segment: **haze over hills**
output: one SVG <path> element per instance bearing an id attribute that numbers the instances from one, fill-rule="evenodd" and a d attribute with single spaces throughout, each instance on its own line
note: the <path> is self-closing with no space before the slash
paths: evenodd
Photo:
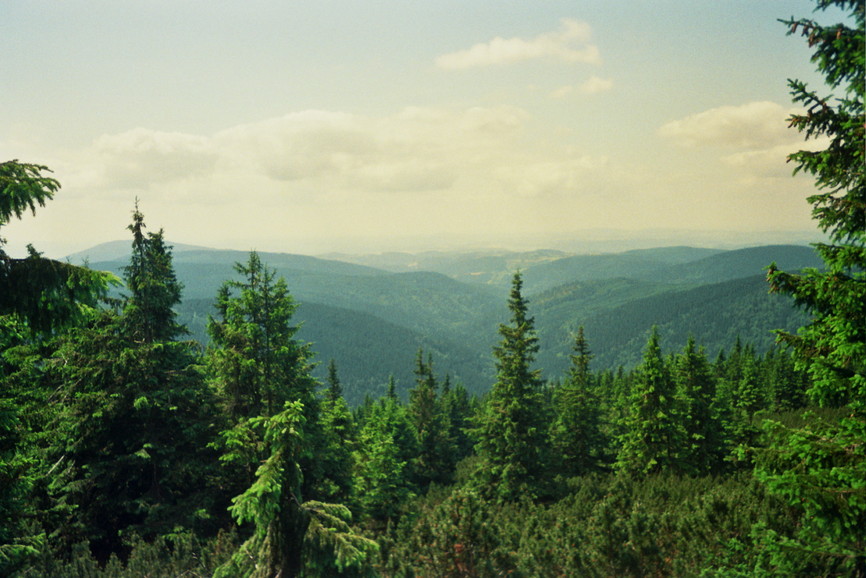
<path id="1" fill-rule="evenodd" d="M 804 319 L 788 299 L 768 295 L 762 269 L 774 261 L 785 271 L 822 264 L 810 247 L 783 245 L 724 250 L 679 246 L 592 255 L 575 255 L 559 251 L 390 253 L 376 256 L 331 255 L 326 258 L 280 253 L 260 253 L 263 262 L 284 277 L 299 306 L 295 319 L 303 324 L 298 337 L 312 343 L 320 365 L 316 374 L 322 378 L 329 358 L 336 361 L 349 403 L 361 403 L 365 394 L 380 395 L 391 375 L 396 379 L 398 390 L 404 392 L 414 385 L 414 356 L 420 347 L 432 355 L 436 372 L 464 383 L 470 391 L 483 392 L 492 384 L 494 369 L 491 349 L 498 341 L 497 325 L 507 321 L 508 286 L 514 270 L 522 270 L 531 314 L 535 317 L 541 348 L 537 360 L 545 378 L 560 378 L 567 369 L 573 332 L 584 324 L 597 370 L 637 364 L 651 326 L 658 325 L 666 350 L 680 349 L 690 334 L 714 356 L 738 337 L 764 351 L 773 343 L 772 329 L 796 329 Z M 185 287 L 179 314 L 194 338 L 206 343 L 206 322 L 218 288 L 225 280 L 238 278 L 234 265 L 247 260 L 248 252 L 175 245 L 173 251 L 176 274 Z M 91 267 L 120 273 L 127 262 L 129 243 L 115 242 L 87 250 Z"/>

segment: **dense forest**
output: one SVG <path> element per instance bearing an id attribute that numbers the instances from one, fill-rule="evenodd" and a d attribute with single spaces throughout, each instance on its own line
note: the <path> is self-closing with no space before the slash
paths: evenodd
<path id="1" fill-rule="evenodd" d="M 299 322 L 295 291 L 260 253 L 240 254 L 202 309 L 187 308 L 172 249 L 162 230 L 150 231 L 138 206 L 132 212 L 128 258 L 115 274 L 46 259 L 31 247 L 28 258 L 14 259 L 0 249 L 0 575 L 7 576 L 739 576 L 866 576 L 866 181 L 864 177 L 864 10 L 861 2 L 818 0 L 818 8 L 841 7 L 854 24 L 823 26 L 809 19 L 787 21 L 790 34 L 802 34 L 815 52 L 815 64 L 839 97 L 823 97 L 799 81 L 791 81 L 792 96 L 806 111 L 791 117 L 791 125 L 808 136 L 829 138 L 827 150 L 793 153 L 792 163 L 815 178 L 814 217 L 830 242 L 815 245 L 822 265 L 794 271 L 769 262 L 762 288 L 795 302 L 803 311 L 802 329 L 777 327 L 775 348 L 730 335 L 728 343 L 705 344 L 693 330 L 666 343 L 670 290 L 650 291 L 656 267 L 613 284 L 562 276 L 567 262 L 541 254 L 539 267 L 487 282 L 501 304 L 484 340 L 490 365 L 487 388 L 467 387 L 464 376 L 441 370 L 437 347 L 449 327 L 470 337 L 479 329 L 459 326 L 460 304 L 470 310 L 474 293 L 458 294 L 438 309 L 452 309 L 456 320 L 428 343 L 395 330 L 394 346 L 413 347 L 409 384 L 400 389 L 392 376 L 347 402 L 339 356 L 318 359 Z M 50 201 L 61 185 L 42 164 L 0 162 L 0 226 Z M 688 309 L 697 326 L 720 322 L 701 313 L 701 304 L 740 291 L 749 278 L 689 288 L 688 279 L 711 279 L 713 271 L 681 262 L 678 312 Z M 605 355 L 611 344 L 594 336 L 605 328 L 618 329 L 619 300 L 638 290 L 646 299 L 626 303 L 642 326 L 639 358 L 630 363 Z M 596 295 L 609 306 L 596 316 L 574 307 L 574 294 Z M 319 304 L 322 322 L 339 324 L 344 310 Z M 555 339 L 540 339 L 536 319 L 560 330 Z M 360 273 L 358 286 L 393 277 Z M 205 336 L 192 339 L 188 319 L 200 324 Z M 350 282 L 334 292 L 359 291 Z M 551 350 L 567 338 L 565 353 Z"/>

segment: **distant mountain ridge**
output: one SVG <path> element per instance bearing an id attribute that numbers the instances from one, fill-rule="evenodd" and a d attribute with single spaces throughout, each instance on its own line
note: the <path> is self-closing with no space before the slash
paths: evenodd
<path id="1" fill-rule="evenodd" d="M 396 254 L 357 258 L 352 261 L 279 253 L 258 253 L 264 262 L 286 280 L 292 294 L 300 305 L 295 319 L 304 324 L 298 336 L 313 343 L 320 365 L 316 374 L 322 378 L 328 359 L 335 359 L 349 402 L 359 404 L 367 393 L 378 395 L 391 375 L 403 393 L 413 386 L 414 355 L 419 347 L 432 354 L 436 373 L 464 383 L 471 391 L 484 392 L 495 376 L 491 349 L 498 341 L 497 326 L 507 321 L 508 283 L 516 268 L 523 272 L 530 313 L 535 317 L 541 348 L 537 360 L 545 378 L 558 378 L 567 370 L 573 332 L 583 324 L 594 356 L 594 369 L 630 366 L 639 361 L 650 327 L 658 325 L 666 349 L 680 348 L 690 334 L 713 355 L 739 337 L 763 350 L 773 342 L 772 329 L 797 329 L 805 319 L 787 299 L 768 295 L 762 269 L 774 261 L 787 271 L 822 264 L 811 248 L 800 246 L 769 246 L 725 251 L 687 247 L 668 247 L 593 255 L 574 255 L 557 251 Z M 176 274 L 184 286 L 184 300 L 179 309 L 180 318 L 197 340 L 206 341 L 206 325 L 218 287 L 227 279 L 236 279 L 235 263 L 247 261 L 248 252 L 175 245 L 173 251 Z M 80 254 L 91 255 L 90 267 L 120 273 L 127 263 L 130 243 L 101 245 Z M 111 255 L 107 260 L 95 260 L 92 255 Z M 370 266 L 376 262 L 393 270 Z"/>

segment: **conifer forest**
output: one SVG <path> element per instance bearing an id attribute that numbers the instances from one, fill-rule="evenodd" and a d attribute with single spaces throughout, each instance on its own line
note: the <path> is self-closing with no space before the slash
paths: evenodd
<path id="1" fill-rule="evenodd" d="M 768 260 L 762 292 L 797 306 L 799 329 L 760 324 L 757 330 L 776 342 L 769 347 L 736 337 L 711 350 L 694 335 L 672 347 L 659 320 L 641 318 L 642 356 L 629 364 L 597 364 L 608 352 L 594 341 L 593 325 L 577 321 L 561 351 L 540 337 L 523 270 L 515 270 L 498 288 L 502 314 L 487 339 L 488 382 L 443 371 L 436 347 L 419 347 L 403 367 L 410 380 L 383 379 L 359 389 L 342 373 L 345 366 L 368 367 L 361 362 L 320 356 L 319 344 L 306 341 L 292 284 L 255 250 L 242 256 L 196 318 L 201 335 L 181 315 L 185 285 L 177 276 L 169 232 L 147 226 L 145 205 L 131 207 L 127 261 L 115 273 L 48 259 L 31 246 L 26 258 L 12 258 L 0 247 L 0 575 L 20 577 L 276 577 L 383 576 L 387 577 L 866 576 L 866 182 L 864 5 L 860 1 L 818 0 L 814 18 L 790 19 L 779 26 L 808 45 L 824 87 L 790 80 L 791 99 L 803 111 L 790 116 L 791 130 L 830 143 L 819 151 L 790 151 L 790 168 L 814 179 L 812 206 L 820 266 L 789 270 Z M 48 166 L 12 160 L 0 164 L 0 227 L 40 209 L 61 190 Z M 847 24 L 820 21 L 826 8 L 845 11 Z"/>

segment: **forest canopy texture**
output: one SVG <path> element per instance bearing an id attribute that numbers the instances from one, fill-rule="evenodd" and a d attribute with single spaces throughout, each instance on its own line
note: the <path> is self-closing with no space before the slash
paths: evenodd
<path id="1" fill-rule="evenodd" d="M 790 80 L 791 95 L 802 110 L 790 118 L 791 129 L 830 143 L 824 150 L 791 152 L 793 170 L 813 176 L 817 192 L 807 199 L 826 242 L 815 244 L 824 266 L 789 272 L 767 263 L 767 289 L 795 301 L 810 319 L 798 332 L 777 332 L 779 346 L 763 352 L 737 338 L 712 358 L 694 338 L 670 351 L 659 328 L 648 323 L 642 356 L 635 366 L 594 370 L 593 335 L 579 325 L 562 353 L 568 367 L 562 374 L 547 373 L 537 360 L 546 359 L 522 272 L 513 273 L 503 318 L 491 335 L 494 377 L 480 393 L 437 369 L 437 356 L 420 347 L 410 370 L 414 381 L 403 396 L 391 378 L 350 407 L 345 398 L 340 359 L 329 359 L 323 384 L 314 377 L 314 346 L 301 340 L 291 285 L 254 251 L 241 260 L 213 297 L 205 345 L 192 339 L 177 314 L 184 292 L 163 230 L 149 230 L 137 204 L 129 224 L 130 256 L 121 277 L 43 258 L 32 246 L 26 259 L 10 258 L 0 237 L 0 576 L 698 576 L 866 576 L 866 202 L 864 117 L 866 9 L 860 1 L 818 0 L 815 17 L 781 21 L 788 31 L 808 44 L 825 86 Z M 45 166 L 11 161 L 0 163 L 0 228 L 49 202 L 61 187 Z M 846 15 L 842 23 L 821 22 L 830 10 Z"/>

